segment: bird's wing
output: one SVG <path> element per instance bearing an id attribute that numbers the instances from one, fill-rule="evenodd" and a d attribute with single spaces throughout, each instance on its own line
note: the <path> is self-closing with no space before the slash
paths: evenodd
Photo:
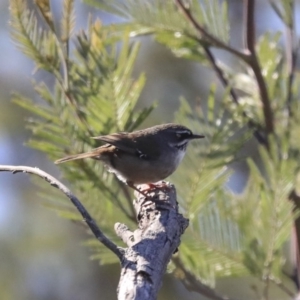
<path id="1" fill-rule="evenodd" d="M 130 139 L 126 136 L 128 134 L 124 133 L 114 133 L 116 134 L 107 135 L 103 136 L 93 137 L 93 139 L 100 140 L 107 143 L 112 145 L 123 151 L 128 152 L 126 153 L 136 154 L 136 143 Z"/>
<path id="2" fill-rule="evenodd" d="M 128 136 L 128 133 L 117 133 L 103 136 L 94 137 L 94 139 L 100 140 L 112 145 L 121 150 L 127 153 L 138 156 L 140 158 L 150 160 L 154 157 L 160 156 L 160 149 L 156 145 L 156 139 L 152 136 L 147 136 L 145 141 L 145 137 L 133 138 Z M 144 138 L 144 142 L 137 142 L 137 139 L 142 139 L 140 138 Z"/>

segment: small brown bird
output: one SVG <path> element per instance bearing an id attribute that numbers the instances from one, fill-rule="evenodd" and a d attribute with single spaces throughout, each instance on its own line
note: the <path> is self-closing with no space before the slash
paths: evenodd
<path id="1" fill-rule="evenodd" d="M 91 158 L 102 161 L 105 164 L 109 171 L 115 173 L 120 180 L 126 182 L 128 186 L 140 191 L 134 186 L 140 184 L 152 184 L 166 178 L 174 172 L 185 155 L 187 144 L 194 139 L 204 138 L 204 136 L 193 134 L 191 130 L 181 125 L 170 123 L 155 126 L 145 129 L 129 133 L 125 132 L 111 134 L 109 135 L 95 137 L 93 138 L 108 143 L 85 153 L 72 155 L 60 159 L 55 162 L 57 164 L 69 161 L 86 158 Z"/>

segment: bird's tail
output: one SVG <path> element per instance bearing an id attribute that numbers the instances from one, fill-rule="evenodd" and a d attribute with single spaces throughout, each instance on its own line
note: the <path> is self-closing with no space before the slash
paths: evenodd
<path id="1" fill-rule="evenodd" d="M 55 164 L 58 164 L 70 161 L 77 160 L 85 158 L 90 158 L 99 156 L 99 152 L 95 151 L 96 149 L 91 151 L 79 154 L 71 155 L 65 157 L 57 160 L 56 159 Z"/>

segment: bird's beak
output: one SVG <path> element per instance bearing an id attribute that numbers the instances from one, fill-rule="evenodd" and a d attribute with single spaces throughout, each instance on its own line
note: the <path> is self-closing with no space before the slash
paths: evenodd
<path id="1" fill-rule="evenodd" d="M 200 135 L 194 134 L 188 138 L 191 140 L 194 139 L 206 138 L 205 137 L 204 135 Z"/>

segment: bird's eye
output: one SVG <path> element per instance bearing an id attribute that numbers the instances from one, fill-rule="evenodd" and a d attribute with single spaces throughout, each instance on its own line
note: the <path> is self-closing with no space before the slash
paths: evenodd
<path id="1" fill-rule="evenodd" d="M 182 134 L 177 133 L 176 136 L 177 138 L 181 138 L 182 136 Z"/>

